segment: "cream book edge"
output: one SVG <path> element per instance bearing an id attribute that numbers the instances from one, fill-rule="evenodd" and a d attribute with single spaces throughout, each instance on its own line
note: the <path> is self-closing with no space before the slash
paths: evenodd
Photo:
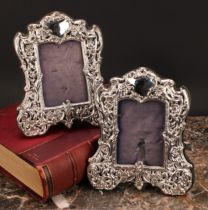
<path id="1" fill-rule="evenodd" d="M 12 152 L 2 145 L 0 145 L 0 167 L 2 167 L 2 168 L 13 176 L 29 188 L 31 189 L 40 196 L 43 197 L 44 195 L 44 191 L 42 183 L 38 170 Z"/>

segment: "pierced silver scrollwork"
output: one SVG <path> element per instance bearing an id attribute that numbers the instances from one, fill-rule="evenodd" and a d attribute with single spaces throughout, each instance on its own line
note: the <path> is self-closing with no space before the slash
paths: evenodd
<path id="1" fill-rule="evenodd" d="M 141 189 L 145 182 L 149 183 L 160 188 L 163 193 L 171 195 L 181 195 L 186 193 L 192 186 L 192 164 L 187 161 L 184 155 L 184 147 L 182 139 L 182 133 L 185 127 L 185 120 L 190 107 L 190 103 L 187 90 L 183 87 L 177 90 L 174 88 L 174 81 L 167 79 L 162 79 L 152 71 L 146 68 L 139 68 L 126 74 L 121 78 L 112 78 L 110 82 L 112 84 L 108 87 L 102 85 L 97 91 L 97 96 L 96 105 L 99 112 L 101 124 L 101 136 L 98 149 L 94 156 L 89 159 L 88 173 L 88 177 L 93 187 L 100 189 L 110 190 L 114 188 L 121 182 L 133 182 L 138 189 Z M 117 164 L 116 155 L 116 144 L 119 130 L 118 127 L 118 111 L 117 109 L 119 100 L 123 99 L 134 99 L 141 103 L 146 101 L 155 100 L 163 102 L 166 106 L 165 127 L 163 134 L 165 150 L 164 153 L 164 164 L 162 167 L 158 166 L 148 166 L 143 164 L 143 162 L 137 162 L 133 165 Z M 150 80 L 153 85 L 145 96 L 137 93 L 134 89 L 133 82 L 140 78 L 145 78 Z"/>
<path id="2" fill-rule="evenodd" d="M 103 79 L 100 74 L 101 54 L 103 44 L 102 41 L 102 37 L 100 29 L 94 25 L 90 28 L 86 27 L 86 22 L 83 20 L 74 20 L 61 12 L 53 12 L 44 17 L 37 23 L 28 25 L 28 34 L 17 33 L 14 40 L 15 49 L 21 63 L 21 67 L 25 75 L 26 86 L 25 87 L 25 96 L 21 104 L 18 108 L 18 115 L 17 119 L 18 125 L 25 135 L 30 136 L 43 135 L 51 126 L 61 122 L 63 123 L 70 128 L 75 118 L 77 119 L 89 121 L 92 125 L 98 125 L 98 114 L 94 102 L 96 88 L 102 83 Z M 60 44 L 69 40 L 73 40 L 81 42 L 84 64 L 83 70 L 86 80 L 89 98 L 87 103 L 72 104 L 69 100 L 64 101 L 62 105 L 54 107 L 45 107 L 44 102 L 42 86 L 42 75 L 38 57 L 38 45 L 44 43 L 53 43 Z M 59 31 L 55 31 L 55 33 L 50 29 L 49 24 L 57 22 L 60 24 L 59 27 Z"/>

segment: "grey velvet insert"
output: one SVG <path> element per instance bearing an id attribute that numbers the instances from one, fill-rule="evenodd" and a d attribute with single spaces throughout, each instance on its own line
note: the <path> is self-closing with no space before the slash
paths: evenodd
<path id="1" fill-rule="evenodd" d="M 117 160 L 118 164 L 133 164 L 138 161 L 143 161 L 145 165 L 156 166 L 163 166 L 164 156 L 164 143 L 162 133 L 165 127 L 165 104 L 161 102 L 155 101 L 151 101 L 143 103 L 140 103 L 134 100 L 121 100 L 118 105 L 118 121 L 119 133 L 117 141 Z"/>
<path id="2" fill-rule="evenodd" d="M 42 80 L 44 101 L 46 106 L 49 107 L 61 105 L 64 101 L 69 100 L 73 103 L 76 103 L 88 101 L 88 96 L 85 75 L 84 77 L 83 69 L 84 65 L 82 52 L 81 43 L 77 41 L 68 41 L 61 44 L 49 43 L 41 44 L 39 47 L 39 55 L 41 70 L 43 74 L 43 78 Z"/>

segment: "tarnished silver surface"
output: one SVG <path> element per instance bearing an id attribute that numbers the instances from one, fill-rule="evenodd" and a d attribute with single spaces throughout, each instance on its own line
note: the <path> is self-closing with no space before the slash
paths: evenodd
<path id="1" fill-rule="evenodd" d="M 96 96 L 96 105 L 99 113 L 101 124 L 101 137 L 99 140 L 99 148 L 93 157 L 89 159 L 88 173 L 88 177 L 93 187 L 100 189 L 110 190 L 116 187 L 119 183 L 126 182 L 133 182 L 138 189 L 142 188 L 144 183 L 147 182 L 160 188 L 163 193 L 173 195 L 181 195 L 186 193 L 191 187 L 193 182 L 192 173 L 192 165 L 186 159 L 184 155 L 184 145 L 182 139 L 182 133 L 185 127 L 185 120 L 190 107 L 189 97 L 186 89 L 182 87 L 178 90 L 175 89 L 173 80 L 167 79 L 162 79 L 150 70 L 146 68 L 140 68 L 126 74 L 121 78 L 112 78 L 110 87 L 107 88 L 102 85 L 98 88 Z M 141 103 L 151 100 L 157 100 L 166 104 L 166 110 L 165 129 L 163 133 L 164 143 L 165 148 L 164 153 L 164 167 L 154 166 L 149 166 L 145 165 L 141 162 L 138 162 L 134 165 L 125 165 L 117 164 L 116 159 L 116 144 L 119 130 L 118 129 L 118 101 L 125 99 L 134 99 Z M 134 91 L 133 81 L 140 78 L 145 78 L 150 80 L 153 84 L 147 95 L 143 97 Z"/>
<path id="2" fill-rule="evenodd" d="M 98 125 L 98 114 L 95 107 L 94 100 L 94 90 L 101 84 L 103 80 L 100 74 L 100 69 L 102 45 L 102 37 L 100 29 L 94 25 L 90 29 L 86 27 L 86 22 L 83 20 L 74 20 L 62 13 L 58 12 L 54 12 L 47 15 L 39 22 L 28 26 L 28 34 L 17 33 L 14 40 L 15 50 L 21 62 L 21 67 L 25 75 L 26 86 L 25 87 L 25 96 L 23 101 L 18 108 L 18 114 L 17 121 L 20 128 L 26 136 L 31 136 L 42 135 L 48 130 L 50 126 L 61 122 L 70 128 L 75 118 L 88 121 L 94 125 Z M 74 40 L 82 42 L 81 43 L 84 62 L 84 67 L 83 71 L 85 75 L 88 89 L 89 101 L 81 103 L 75 104 L 70 103 L 70 101 L 65 101 L 61 106 L 51 107 L 46 107 L 44 103 L 42 84 L 42 75 L 40 67 L 38 51 L 38 45 L 45 43 L 53 43 L 60 44 L 69 40 Z M 52 30 L 49 29 L 49 24 L 55 22 L 60 22 L 60 36 L 54 34 Z"/>

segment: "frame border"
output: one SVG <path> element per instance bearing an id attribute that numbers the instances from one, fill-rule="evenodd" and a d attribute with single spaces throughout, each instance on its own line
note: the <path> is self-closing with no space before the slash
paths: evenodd
<path id="1" fill-rule="evenodd" d="M 14 43 L 15 49 L 21 63 L 21 67 L 25 76 L 26 85 L 24 89 L 25 91 L 25 95 L 21 105 L 17 108 L 18 112 L 17 121 L 19 127 L 26 136 L 33 136 L 45 134 L 50 127 L 60 122 L 64 123 L 69 129 L 72 125 L 74 119 L 85 120 L 94 125 L 98 125 L 99 123 L 98 114 L 94 103 L 95 93 L 95 89 L 104 81 L 100 73 L 101 55 L 103 44 L 101 32 L 99 28 L 95 25 L 88 29 L 84 20 L 75 20 L 63 13 L 56 11 L 45 16 L 37 23 L 28 25 L 28 34 L 17 33 L 14 39 Z M 88 101 L 79 103 L 72 103 L 68 100 L 64 101 L 62 105 L 51 107 L 46 107 L 44 102 L 42 86 L 42 75 L 39 59 L 38 45 L 45 43 L 53 43 L 60 44 L 68 40 L 73 40 L 81 42 L 84 65 L 83 71 L 86 79 L 86 83 L 88 90 Z M 64 21 L 68 24 L 68 28 L 64 32 L 63 36 L 59 36 L 55 35 L 48 25 L 55 22 L 60 22 Z"/>
<path id="2" fill-rule="evenodd" d="M 146 182 L 161 189 L 163 193 L 171 195 L 181 195 L 186 193 L 191 187 L 193 183 L 192 172 L 193 165 L 187 161 L 184 155 L 184 145 L 182 139 L 182 134 L 185 127 L 185 120 L 190 108 L 190 102 L 187 90 L 183 86 L 178 90 L 175 89 L 173 80 L 167 79 L 162 79 L 148 68 L 141 67 L 124 75 L 122 78 L 112 78 L 110 87 L 106 88 L 103 84 L 97 91 L 97 97 L 96 104 L 99 112 L 101 123 L 101 136 L 99 140 L 99 146 L 97 151 L 94 156 L 89 159 L 88 173 L 88 177 L 93 187 L 98 189 L 113 190 L 119 183 L 126 182 L 134 182 L 135 186 L 140 190 L 142 189 L 144 183 Z M 137 162 L 133 165 L 116 164 L 116 152 L 117 138 L 119 132 L 117 118 L 118 120 L 118 101 L 124 99 L 132 99 L 142 103 L 146 101 L 155 100 L 163 102 L 166 106 L 165 127 L 163 134 L 164 142 L 164 163 L 163 167 L 157 166 L 150 166 L 144 165 L 142 161 Z M 150 80 L 153 84 L 146 96 L 142 96 L 134 91 L 134 81 L 141 78 L 145 78 Z"/>

